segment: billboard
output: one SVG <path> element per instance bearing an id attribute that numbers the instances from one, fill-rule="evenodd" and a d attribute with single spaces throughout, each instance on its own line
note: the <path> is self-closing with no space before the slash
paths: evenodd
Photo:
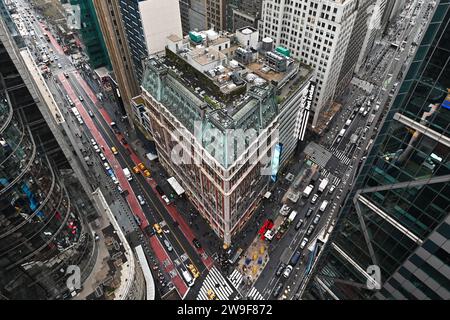
<path id="1" fill-rule="evenodd" d="M 274 183 L 275 182 L 277 178 L 277 175 L 279 167 L 280 158 L 282 150 L 282 145 L 283 144 L 279 143 L 275 145 L 274 152 L 272 160 L 271 174 L 272 172 L 271 179 Z"/>
<path id="2" fill-rule="evenodd" d="M 310 114 L 311 107 L 315 91 L 316 86 L 316 82 L 310 82 L 308 87 L 302 95 L 299 105 L 299 109 L 297 115 L 295 126 L 294 134 L 294 138 L 303 141 L 305 135 L 308 122 Z"/>

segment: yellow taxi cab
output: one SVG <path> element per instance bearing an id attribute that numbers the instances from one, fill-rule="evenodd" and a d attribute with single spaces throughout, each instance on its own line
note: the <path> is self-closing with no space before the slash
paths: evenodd
<path id="1" fill-rule="evenodd" d="M 143 171 L 143 175 L 146 177 L 150 177 L 151 175 L 150 171 L 146 169 L 146 170 Z"/>
<path id="2" fill-rule="evenodd" d="M 159 224 L 157 222 L 155 225 L 154 223 L 154 228 L 157 233 L 160 234 L 163 232 L 163 231 Z"/>
<path id="3" fill-rule="evenodd" d="M 207 292 L 207 295 L 208 299 L 213 300 L 219 300 L 216 297 L 216 296 L 215 292 L 211 289 L 210 288 Z"/>
<path id="4" fill-rule="evenodd" d="M 146 168 L 144 164 L 143 163 L 139 163 L 138 166 L 141 171 L 147 170 L 146 169 Z"/>
<path id="5" fill-rule="evenodd" d="M 118 153 L 118 152 L 117 148 L 113 146 L 111 149 L 112 153 L 115 155 L 119 154 Z"/>
<path id="6" fill-rule="evenodd" d="M 197 278 L 201 275 L 200 274 L 193 264 L 190 264 L 186 266 L 188 267 L 188 268 L 191 272 L 194 278 Z"/>
<path id="7" fill-rule="evenodd" d="M 137 174 L 141 171 L 139 169 L 138 166 L 134 166 L 133 168 L 133 172 Z"/>

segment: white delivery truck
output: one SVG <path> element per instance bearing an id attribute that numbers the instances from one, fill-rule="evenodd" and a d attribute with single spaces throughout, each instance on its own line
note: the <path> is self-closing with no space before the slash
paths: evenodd
<path id="1" fill-rule="evenodd" d="M 314 186 L 312 185 L 307 186 L 304 190 L 302 195 L 304 196 L 302 197 L 308 198 L 314 188 Z"/>
<path id="2" fill-rule="evenodd" d="M 289 216 L 288 218 L 289 222 L 293 222 L 294 221 L 297 214 L 297 211 L 293 210 Z"/>
<path id="3" fill-rule="evenodd" d="M 128 181 L 131 181 L 133 179 L 130 171 L 128 168 L 123 168 L 123 171 Z"/>
<path id="4" fill-rule="evenodd" d="M 319 186 L 319 192 L 323 192 L 326 188 L 329 182 L 330 181 L 326 178 L 322 180 Z"/>

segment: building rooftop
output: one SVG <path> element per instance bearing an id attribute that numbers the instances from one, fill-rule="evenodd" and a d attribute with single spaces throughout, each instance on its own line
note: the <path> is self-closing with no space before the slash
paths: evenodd
<path id="1" fill-rule="evenodd" d="M 258 42 L 258 31 L 250 27 L 239 29 L 235 34 L 223 33 L 219 34 L 212 30 L 201 32 L 192 32 L 183 39 L 172 35 L 168 37 L 165 56 L 152 56 L 147 60 L 142 86 L 146 91 L 165 105 L 183 124 L 188 130 L 194 133 L 194 122 L 199 121 L 206 121 L 208 126 L 224 131 L 228 129 L 254 129 L 258 132 L 266 127 L 278 115 L 282 102 L 309 80 L 313 72 L 312 68 L 290 57 L 287 49 L 277 47 L 275 51 L 271 46 Z M 171 88 L 170 90 L 162 90 L 161 84 Z M 180 104 L 180 96 L 183 103 Z"/>

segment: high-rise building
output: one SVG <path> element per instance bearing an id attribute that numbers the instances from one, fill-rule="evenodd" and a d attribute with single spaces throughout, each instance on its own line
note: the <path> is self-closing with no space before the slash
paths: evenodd
<path id="1" fill-rule="evenodd" d="M 381 22 L 381 31 L 384 33 L 392 19 L 399 14 L 406 3 L 406 0 L 390 0 L 386 2 L 386 7 L 383 13 L 383 14 Z"/>
<path id="2" fill-rule="evenodd" d="M 374 142 L 371 150 L 338 217 L 335 228 L 317 264 L 316 271 L 311 278 L 305 297 L 316 299 L 434 299 L 450 300 L 450 91 L 450 3 L 442 0 L 436 7 L 431 20 L 396 97 Z M 378 281 L 380 290 L 373 290 L 375 283 L 370 280 Z M 424 3 L 428 10 L 433 10 L 432 4 Z"/>
<path id="3" fill-rule="evenodd" d="M 87 224 L 87 214 L 78 208 L 77 199 L 82 199 L 80 195 L 74 195 L 71 187 L 67 184 L 69 177 L 62 175 L 59 171 L 65 165 L 67 170 L 67 161 L 40 110 L 37 104 L 45 104 L 35 90 L 35 86 L 18 48 L 23 44 L 13 22 L 8 16 L 7 10 L 1 10 L 0 29 L 0 262 L 0 299 L 44 299 L 70 297 L 66 283 L 68 266 L 73 265 L 80 267 L 82 282 L 92 271 L 91 259 L 95 259 L 95 243 Z M 86 201 L 86 209 L 90 208 L 95 211 Z"/>
<path id="4" fill-rule="evenodd" d="M 182 30 L 179 4 L 178 0 L 168 0 L 164 1 L 154 0 L 138 0 L 106 1 L 94 0 L 94 4 L 112 64 L 115 76 L 126 112 L 132 121 L 130 105 L 131 98 L 139 94 L 139 84 L 142 80 L 143 68 L 143 60 L 150 55 L 164 50 L 165 38 L 171 34 L 182 36 Z"/>
<path id="5" fill-rule="evenodd" d="M 226 20 L 227 0 L 206 0 L 206 8 L 207 28 L 216 30 L 221 31 L 226 30 Z"/>
<path id="6" fill-rule="evenodd" d="M 317 91 L 312 104 L 314 115 L 312 124 L 315 128 L 321 111 L 328 107 L 335 97 L 339 77 L 358 12 L 357 7 L 359 0 L 313 0 L 309 1 L 305 0 L 280 1 L 276 0 L 264 0 L 262 7 L 262 17 L 259 23 L 259 29 L 263 37 L 271 37 L 277 46 L 282 46 L 289 50 L 292 56 L 307 64 L 312 65 L 316 72 Z"/>
<path id="7" fill-rule="evenodd" d="M 232 243 L 232 237 L 240 231 L 251 216 L 272 181 L 276 180 L 278 169 L 285 164 L 294 151 L 304 129 L 308 115 L 308 95 L 315 88 L 310 83 L 313 69 L 290 58 L 288 52 L 282 50 L 274 51 L 270 42 L 261 46 L 258 42 L 258 30 L 250 28 L 244 28 L 237 31 L 235 38 L 221 35 L 211 30 L 190 33 L 188 37 L 182 38 L 173 35 L 169 37 L 165 57 L 153 57 L 147 61 L 142 86 L 143 94 L 133 100 L 134 115 L 155 140 L 160 162 L 180 183 L 191 201 L 226 245 Z"/>
<path id="8" fill-rule="evenodd" d="M 94 6 L 92 0 L 70 0 L 71 5 L 75 5 L 79 7 L 80 17 L 80 30 L 81 38 L 86 49 L 85 51 L 88 55 L 91 66 L 95 69 L 102 67 L 110 68 L 110 63 L 108 54 L 102 34 L 99 25 Z"/>
<path id="9" fill-rule="evenodd" d="M 244 27 L 249 26 L 256 28 L 258 27 L 258 22 L 261 17 L 262 0 L 229 0 L 227 6 L 226 18 L 227 20 L 227 30 L 231 32 L 235 32 L 236 30 Z"/>
<path id="10" fill-rule="evenodd" d="M 385 10 L 386 0 L 363 0 L 358 2 L 357 7 L 357 16 L 353 27 L 351 36 L 343 63 L 341 68 L 336 91 L 338 95 L 345 90 L 353 77 L 354 73 L 359 71 L 359 69 L 366 60 L 369 53 L 372 48 L 377 37 L 381 36 L 381 20 L 384 10 Z"/>
<path id="11" fill-rule="evenodd" d="M 206 0 L 179 0 L 181 20 L 182 26 L 183 35 L 187 35 L 191 31 L 199 31 L 207 29 L 206 6 Z"/>

